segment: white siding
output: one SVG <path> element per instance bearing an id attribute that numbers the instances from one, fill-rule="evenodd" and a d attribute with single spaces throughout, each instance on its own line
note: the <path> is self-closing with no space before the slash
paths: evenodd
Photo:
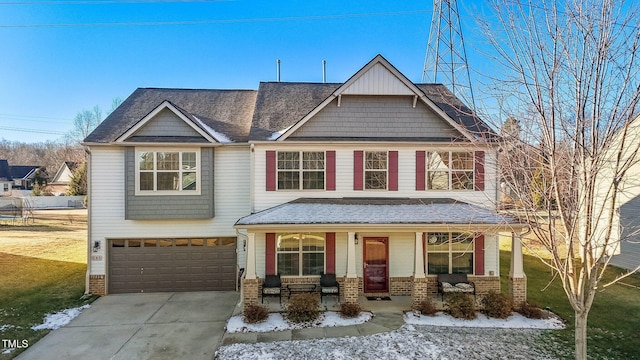
<path id="1" fill-rule="evenodd" d="M 396 198 L 400 197 L 421 198 L 449 198 L 489 208 L 495 208 L 496 190 L 496 153 L 488 150 L 485 155 L 485 191 L 415 191 L 415 150 L 457 150 L 462 148 L 446 145 L 437 147 L 429 146 L 408 145 L 393 143 L 368 144 L 359 146 L 338 144 L 323 145 L 298 143 L 294 144 L 273 143 L 256 145 L 255 152 L 254 211 L 260 211 L 301 197 L 320 198 L 365 197 L 389 197 Z M 315 190 L 293 191 L 266 191 L 266 150 L 287 151 L 313 151 L 336 150 L 336 191 Z M 398 150 L 398 191 L 353 191 L 353 154 L 354 150 Z M 473 151 L 473 147 L 465 150 Z"/>
<path id="2" fill-rule="evenodd" d="M 499 254 L 499 236 L 496 234 L 492 234 L 486 233 L 484 241 L 485 241 L 484 245 L 485 249 L 484 255 L 485 275 L 490 275 L 490 271 L 493 271 L 495 275 L 500 275 Z"/>
<path id="3" fill-rule="evenodd" d="M 368 71 L 361 76 L 342 92 L 344 94 L 371 95 L 412 95 L 416 94 L 401 81 L 381 64 L 376 64 Z"/>
<path id="4" fill-rule="evenodd" d="M 249 188 L 249 147 L 221 147 L 214 150 L 215 182 L 214 202 L 216 215 L 213 219 L 199 220 L 145 220 L 124 220 L 124 149 L 113 147 L 93 147 L 91 151 L 91 189 L 90 193 L 91 225 L 90 241 L 101 241 L 101 251 L 92 253 L 91 274 L 106 274 L 106 239 L 113 238 L 157 237 L 198 237 L 237 236 L 233 226 L 238 219 L 250 213 Z M 239 236 L 238 247 L 242 250 L 243 238 Z"/>

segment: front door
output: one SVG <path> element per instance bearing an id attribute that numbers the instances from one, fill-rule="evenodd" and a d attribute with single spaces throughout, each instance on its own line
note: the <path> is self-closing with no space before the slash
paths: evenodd
<path id="1" fill-rule="evenodd" d="M 364 237 L 364 291 L 365 293 L 388 292 L 388 238 L 378 237 Z"/>

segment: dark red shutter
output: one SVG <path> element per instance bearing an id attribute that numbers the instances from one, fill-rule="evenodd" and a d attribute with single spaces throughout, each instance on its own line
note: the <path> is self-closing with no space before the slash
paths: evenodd
<path id="1" fill-rule="evenodd" d="M 336 182 L 335 184 L 336 178 L 335 158 L 336 154 L 335 151 L 326 151 L 326 190 L 331 191 L 336 191 Z"/>
<path id="2" fill-rule="evenodd" d="M 265 275 L 275 275 L 276 247 L 276 233 L 266 233 L 266 244 Z"/>
<path id="3" fill-rule="evenodd" d="M 276 151 L 266 151 L 266 191 L 276 191 Z"/>
<path id="4" fill-rule="evenodd" d="M 326 261 L 325 272 L 328 274 L 335 274 L 335 252 L 336 248 L 335 241 L 335 233 L 331 232 L 332 233 L 326 233 L 326 242 L 325 246 L 326 256 Z"/>
<path id="5" fill-rule="evenodd" d="M 416 191 L 425 190 L 425 173 L 426 155 L 426 151 L 416 151 L 416 175 L 415 173 L 416 179 Z"/>
<path id="6" fill-rule="evenodd" d="M 475 239 L 475 275 L 484 275 L 484 251 L 485 253 L 484 246 L 484 235 L 477 235 Z"/>
<path id="7" fill-rule="evenodd" d="M 364 152 L 355 150 L 354 153 L 354 190 L 363 190 L 363 162 Z"/>
<path id="8" fill-rule="evenodd" d="M 474 173 L 475 180 L 475 191 L 484 191 L 485 187 L 484 185 L 485 175 L 485 151 L 475 151 L 475 175 Z"/>
<path id="9" fill-rule="evenodd" d="M 389 163 L 388 161 L 389 169 L 389 183 L 388 190 L 393 191 L 398 191 L 398 151 L 389 151 L 388 153 Z"/>

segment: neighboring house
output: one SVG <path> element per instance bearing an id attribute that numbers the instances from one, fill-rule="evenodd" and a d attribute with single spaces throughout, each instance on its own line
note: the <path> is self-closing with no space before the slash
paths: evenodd
<path id="1" fill-rule="evenodd" d="M 49 189 L 50 189 L 52 194 L 57 196 L 66 194 L 68 188 L 74 173 L 79 164 L 78 162 L 74 162 L 66 161 L 60 167 L 54 176 L 48 184 Z"/>
<path id="2" fill-rule="evenodd" d="M 612 255 L 610 264 L 629 270 L 640 270 L 640 219 L 638 215 L 640 211 L 640 158 L 637 151 L 640 146 L 640 115 L 630 125 L 625 136 L 625 142 L 621 141 L 624 134 L 620 133 L 612 140 L 609 150 L 612 165 L 618 157 L 622 163 L 627 162 L 631 165 L 620 182 L 618 196 L 615 200 L 615 211 L 613 211 L 613 231 L 609 234 L 608 227 L 599 225 L 610 223 L 608 221 L 596 221 L 594 232 L 602 238 L 610 235 L 608 253 Z M 610 213 L 611 205 L 611 198 L 610 193 L 615 185 L 609 169 L 605 163 L 598 174 L 601 181 L 597 182 L 596 196 L 600 198 L 595 203 L 599 205 L 592 211 L 604 218 Z"/>
<path id="3" fill-rule="evenodd" d="M 268 274 L 281 274 L 284 283 L 317 283 L 321 272 L 337 274 L 343 300 L 351 303 L 363 294 L 411 295 L 416 302 L 436 291 L 436 273 L 465 273 L 475 282 L 480 294 L 500 289 L 498 231 L 514 232 L 509 289 L 517 303 L 526 298 L 526 278 L 522 270 L 522 255 L 518 233 L 524 226 L 496 213 L 497 185 L 497 146 L 495 133 L 442 85 L 414 84 L 379 54 L 344 83 L 260 83 L 258 90 L 206 90 L 138 89 L 83 141 L 90 149 L 89 175 L 90 255 L 87 290 L 97 293 L 235 289 L 238 269 L 243 268 L 243 298 L 245 305 L 259 301 L 261 279 Z"/>
<path id="4" fill-rule="evenodd" d="M 6 196 L 10 195 L 12 190 L 13 184 L 13 179 L 11 173 L 10 167 L 7 160 L 3 159 L 0 159 L 0 196 Z"/>
<path id="5" fill-rule="evenodd" d="M 14 165 L 10 167 L 11 169 L 11 174 L 14 182 L 13 185 L 14 189 L 31 190 L 33 187 L 38 170 L 41 169 L 41 166 L 21 165 Z"/>

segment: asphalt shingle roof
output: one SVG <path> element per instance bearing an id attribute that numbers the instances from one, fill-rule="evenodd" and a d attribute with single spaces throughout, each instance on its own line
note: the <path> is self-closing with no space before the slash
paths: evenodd
<path id="1" fill-rule="evenodd" d="M 83 141 L 89 143 L 108 143 L 112 142 L 165 101 L 169 101 L 190 114 L 197 117 L 208 126 L 216 131 L 224 134 L 231 140 L 237 142 L 247 142 L 257 93 L 255 90 L 215 90 L 138 88 Z"/>
<path id="2" fill-rule="evenodd" d="M 7 160 L 3 159 L 0 159 L 0 179 L 6 180 L 7 181 L 11 181 L 12 179 L 10 167 Z"/>
<path id="3" fill-rule="evenodd" d="M 373 199 L 361 198 L 319 199 L 301 198 L 291 202 L 279 205 L 244 217 L 238 220 L 236 225 L 275 225 L 286 224 L 290 225 L 333 224 L 471 224 L 495 225 L 517 224 L 519 220 L 501 215 L 492 210 L 475 205 L 448 199 Z"/>

